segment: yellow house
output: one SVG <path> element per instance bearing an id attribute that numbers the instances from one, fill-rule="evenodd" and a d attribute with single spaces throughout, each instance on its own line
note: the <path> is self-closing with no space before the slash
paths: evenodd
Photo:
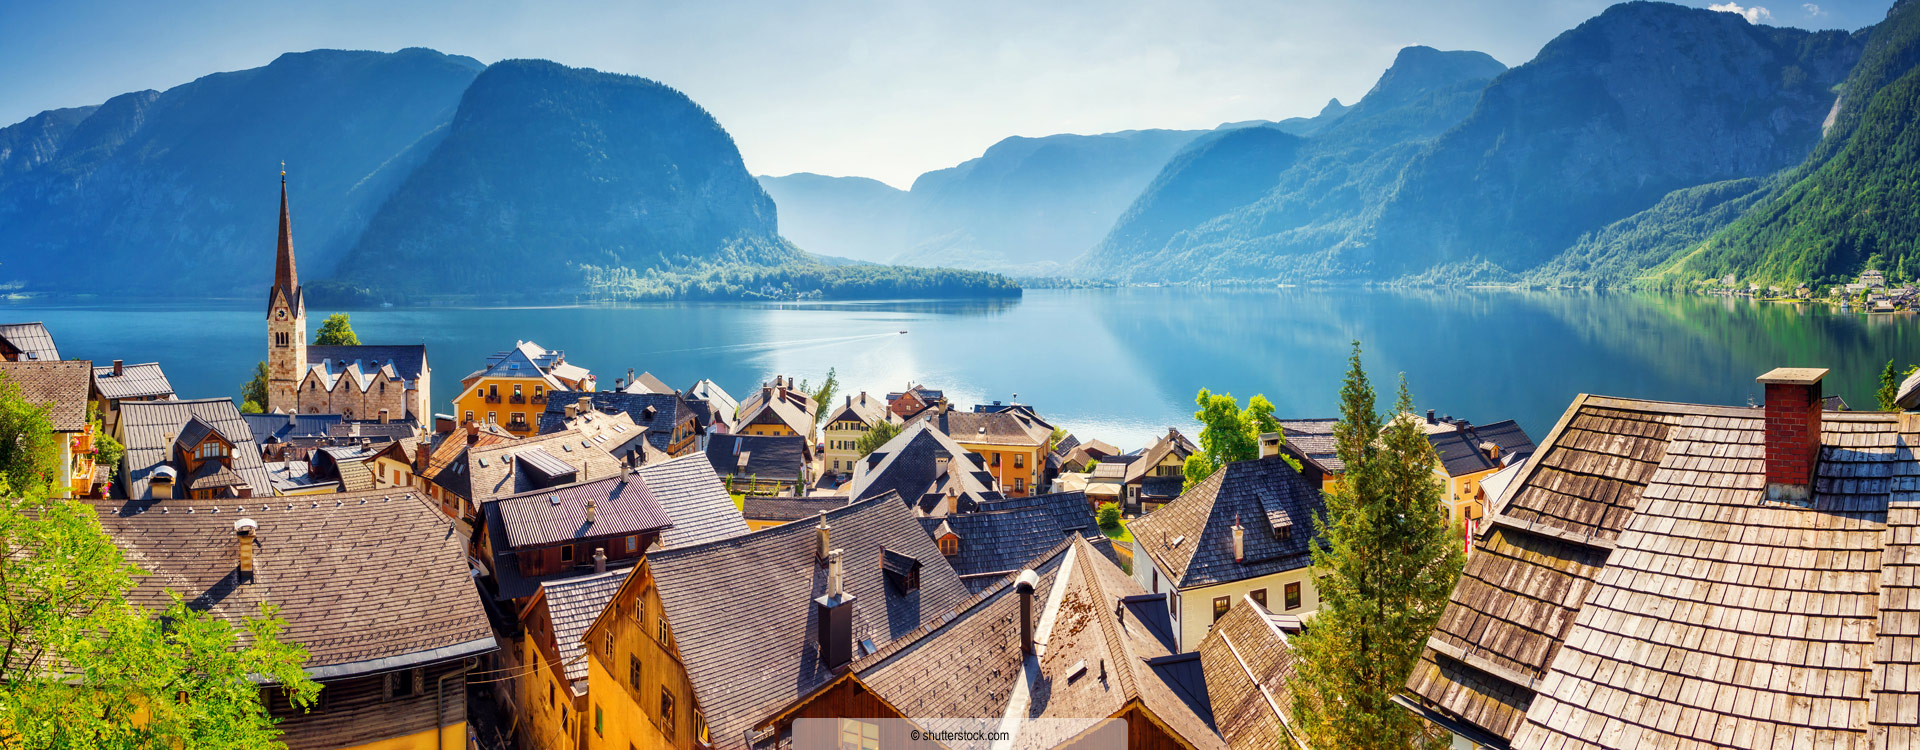
<path id="1" fill-rule="evenodd" d="M 595 377 L 586 369 L 566 362 L 564 351 L 544 349 L 533 342 L 525 341 L 489 357 L 486 366 L 462 378 L 462 390 L 453 400 L 454 412 L 460 423 L 494 423 L 519 436 L 537 434 L 539 415 L 546 410 L 547 397 L 550 392 L 564 390 L 591 391 L 595 389 Z"/>
<path id="2" fill-rule="evenodd" d="M 1179 652 L 1192 651 L 1236 602 L 1251 598 L 1275 614 L 1307 617 L 1318 608 L 1318 596 L 1308 550 L 1316 515 L 1325 512 L 1324 496 L 1316 482 L 1294 470 L 1281 455 L 1271 454 L 1260 459 L 1230 463 L 1176 499 L 1129 524 L 1134 538 L 1133 577 L 1149 593 L 1171 593 L 1170 609 Z"/>
<path id="3" fill-rule="evenodd" d="M 735 434 L 766 436 L 801 436 L 807 440 L 810 447 L 814 445 L 818 408 L 812 397 L 800 391 L 788 377 L 778 376 L 769 384 L 765 384 L 741 403 L 735 421 Z"/>
<path id="4" fill-rule="evenodd" d="M 1027 407 L 1018 405 L 999 411 L 954 412 L 942 406 L 938 412 L 929 416 L 938 428 L 962 447 L 985 458 L 987 471 L 995 477 L 1004 495 L 1022 497 L 1044 491 L 1048 480 L 1046 458 L 1053 430 L 1051 425 L 1041 420 Z"/>
<path id="5" fill-rule="evenodd" d="M 1437 455 L 1436 473 L 1445 484 L 1445 499 L 1450 524 L 1459 525 L 1485 517 L 1489 496 L 1482 484 L 1483 480 L 1534 451 L 1534 443 L 1512 419 L 1486 425 L 1474 425 L 1464 420 L 1434 420 L 1429 412 L 1429 440 Z"/>
<path id="6" fill-rule="evenodd" d="M 621 569 L 543 582 L 518 615 L 525 634 L 516 648 L 518 658 L 513 701 L 521 722 L 516 730 L 521 746 L 530 750 L 579 750 L 586 746 L 589 685 L 584 631 L 609 602 L 630 571 Z"/>
<path id="7" fill-rule="evenodd" d="M 877 424 L 885 422 L 897 425 L 901 423 L 900 418 L 888 410 L 884 401 L 870 397 L 864 390 L 856 397 L 849 395 L 843 405 L 832 412 L 825 422 L 822 456 L 825 471 L 829 474 L 851 474 L 855 463 L 860 457 L 856 447 L 858 440 Z"/>

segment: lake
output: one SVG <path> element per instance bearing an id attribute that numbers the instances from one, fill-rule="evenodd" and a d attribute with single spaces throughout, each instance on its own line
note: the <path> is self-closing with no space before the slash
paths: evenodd
<path id="1" fill-rule="evenodd" d="M 1498 290 L 1380 290 L 1349 288 L 1242 290 L 1146 288 L 1032 291 L 1016 300 L 843 303 L 670 303 L 603 307 L 348 310 L 363 343 L 427 343 L 436 411 L 448 411 L 460 378 L 482 365 L 486 356 L 525 338 L 567 352 L 569 361 L 592 369 L 606 388 L 633 367 L 681 388 L 710 377 L 739 398 L 778 373 L 817 382 L 836 368 L 845 393 L 885 394 L 914 381 L 945 390 L 957 405 L 1017 399 L 1079 435 L 1134 449 L 1173 425 L 1192 435 L 1193 397 L 1201 386 L 1240 397 L 1263 394 L 1288 418 L 1334 416 L 1350 340 L 1363 342 L 1365 363 L 1387 406 L 1397 373 L 1405 373 L 1418 406 L 1482 423 L 1513 417 L 1540 441 L 1578 393 L 1739 405 L 1761 398 L 1753 378 L 1775 366 L 1828 366 L 1827 388 L 1858 408 L 1873 408 L 1878 374 L 1888 359 L 1920 363 L 1920 317 L 1844 315 L 1824 308 L 1713 297 Z M 67 358 L 161 362 L 181 397 L 235 396 L 266 348 L 263 301 L 232 301 L 113 304 L 0 303 L 0 322 L 45 321 Z M 309 333 L 332 311 L 310 308 Z"/>

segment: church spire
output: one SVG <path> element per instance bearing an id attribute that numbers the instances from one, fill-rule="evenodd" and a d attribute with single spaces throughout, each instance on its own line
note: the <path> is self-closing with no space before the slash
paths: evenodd
<path id="1" fill-rule="evenodd" d="M 293 252 L 289 205 L 287 196 L 285 163 L 282 162 L 281 179 L 282 177 L 279 236 L 276 260 L 274 287 L 285 295 L 288 305 L 294 308 L 295 315 L 300 312 L 301 302 L 301 294 Z"/>

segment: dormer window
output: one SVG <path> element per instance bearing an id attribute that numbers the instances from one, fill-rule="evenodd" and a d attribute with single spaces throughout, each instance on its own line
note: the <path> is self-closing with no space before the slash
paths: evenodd
<path id="1" fill-rule="evenodd" d="M 942 555 L 951 557 L 958 554 L 959 541 L 957 536 L 949 535 L 939 539 L 938 543 Z"/>

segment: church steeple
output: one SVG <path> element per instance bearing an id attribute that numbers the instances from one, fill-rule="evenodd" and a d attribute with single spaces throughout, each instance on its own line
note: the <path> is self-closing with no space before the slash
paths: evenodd
<path id="1" fill-rule="evenodd" d="M 296 315 L 303 312 L 302 291 L 297 280 L 297 269 L 293 253 L 289 204 L 287 195 L 286 176 L 283 162 L 281 174 L 282 179 L 278 245 L 275 270 L 274 290 L 284 295 L 287 303 Z"/>
<path id="2" fill-rule="evenodd" d="M 306 334 L 303 293 L 299 285 L 293 253 L 285 171 L 283 162 L 279 237 L 274 284 L 270 289 L 267 310 L 268 334 L 268 403 L 261 406 L 265 411 L 283 413 L 299 412 L 299 383 L 306 374 Z"/>

